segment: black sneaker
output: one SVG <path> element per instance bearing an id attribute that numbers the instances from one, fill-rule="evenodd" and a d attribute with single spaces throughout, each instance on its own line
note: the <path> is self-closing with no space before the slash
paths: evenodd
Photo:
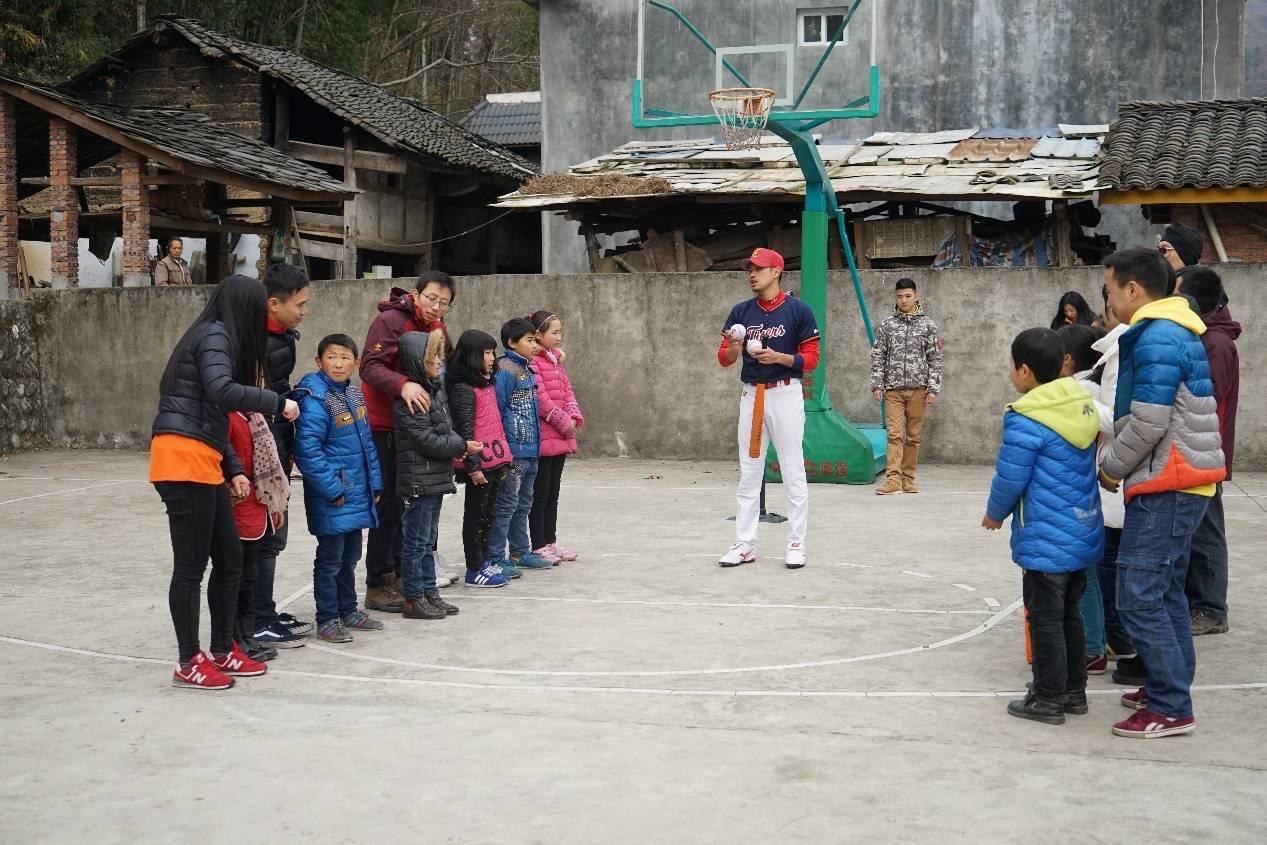
<path id="1" fill-rule="evenodd" d="M 1196 611 L 1190 615 L 1191 632 L 1193 636 L 1228 633 L 1229 625 L 1226 619 L 1220 620 L 1202 611 Z"/>
<path id="2" fill-rule="evenodd" d="M 245 636 L 239 644 L 241 649 L 250 658 L 257 661 L 269 661 L 277 657 L 278 653 L 276 649 L 263 644 L 254 637 Z"/>
<path id="3" fill-rule="evenodd" d="M 1062 708 L 1065 714 L 1082 715 L 1089 713 L 1089 705 L 1085 689 L 1081 690 L 1067 692 Z"/>
<path id="4" fill-rule="evenodd" d="M 301 636 L 305 636 L 312 633 L 315 629 L 314 623 L 301 620 L 288 613 L 279 613 L 277 619 L 278 623 L 290 631 L 290 633 Z"/>
<path id="5" fill-rule="evenodd" d="M 1007 707 L 1007 712 L 1011 715 L 1021 718 L 1042 722 L 1048 724 L 1061 724 L 1065 722 L 1064 710 L 1061 703 L 1041 699 L 1035 693 L 1029 692 L 1025 699 L 1010 701 Z"/>
<path id="6" fill-rule="evenodd" d="M 279 648 L 297 648 L 305 645 L 304 638 L 294 633 L 282 624 L 280 620 L 271 623 L 256 632 L 253 639 L 263 645 Z"/>
<path id="7" fill-rule="evenodd" d="M 1147 678 L 1147 673 L 1142 659 L 1137 655 L 1133 657 L 1119 659 L 1117 665 L 1112 674 L 1112 679 L 1115 684 L 1132 687 L 1139 687 L 1145 685 Z"/>
<path id="8" fill-rule="evenodd" d="M 435 608 L 442 610 L 450 616 L 459 614 L 459 608 L 443 600 L 437 591 L 433 591 L 425 594 L 425 601 Z"/>

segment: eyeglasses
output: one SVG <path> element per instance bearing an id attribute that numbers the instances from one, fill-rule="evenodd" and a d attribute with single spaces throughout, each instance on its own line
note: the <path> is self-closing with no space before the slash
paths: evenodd
<path id="1" fill-rule="evenodd" d="M 442 312 L 447 312 L 451 307 L 451 303 L 440 299 L 432 295 L 428 294 L 421 297 L 428 305 Z"/>

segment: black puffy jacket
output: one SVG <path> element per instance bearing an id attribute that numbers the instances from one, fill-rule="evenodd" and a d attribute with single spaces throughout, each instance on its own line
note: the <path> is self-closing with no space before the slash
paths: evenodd
<path id="1" fill-rule="evenodd" d="M 250 411 L 281 415 L 286 399 L 273 391 L 239 384 L 233 380 L 233 361 L 230 341 L 223 322 L 215 321 L 199 326 L 177 351 L 177 367 L 175 384 L 171 390 L 160 395 L 158 411 L 152 427 L 152 435 L 172 433 L 198 439 L 218 450 L 223 455 L 226 478 L 245 473 L 229 444 L 227 413 L 234 411 Z"/>
<path id="2" fill-rule="evenodd" d="M 402 499 L 418 495 L 439 495 L 455 492 L 453 460 L 465 451 L 465 440 L 454 431 L 449 411 L 447 396 L 441 383 L 426 376 L 422 363 L 428 336 L 418 331 L 401 335 L 399 342 L 399 360 L 403 374 L 426 389 L 431 398 L 431 411 L 424 413 L 411 413 L 403 400 L 397 398 L 393 405 L 396 453 L 396 494 Z"/>
<path id="3" fill-rule="evenodd" d="M 284 397 L 291 389 L 290 379 L 296 365 L 296 346 L 300 336 L 297 330 L 289 329 L 282 332 L 269 332 L 267 343 L 267 366 L 271 390 Z M 274 437 L 282 467 L 288 471 L 291 467 L 294 448 L 295 427 L 293 423 L 286 421 L 281 415 L 275 415 L 269 418 L 269 428 Z"/>

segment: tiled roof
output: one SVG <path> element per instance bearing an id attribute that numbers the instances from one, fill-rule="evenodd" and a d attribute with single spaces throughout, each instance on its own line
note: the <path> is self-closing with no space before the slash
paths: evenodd
<path id="1" fill-rule="evenodd" d="M 417 103 L 360 78 L 319 64 L 286 48 L 261 45 L 237 39 L 212 30 L 198 20 L 174 16 L 160 16 L 154 28 L 170 27 L 210 57 L 227 56 L 260 72 L 281 79 L 327 109 L 373 135 L 390 146 L 428 156 L 449 164 L 517 183 L 535 175 L 536 171 L 531 163 Z"/>
<path id="2" fill-rule="evenodd" d="M 494 95 L 479 104 L 463 122 L 467 129 L 501 145 L 509 147 L 540 146 L 542 142 L 541 119 L 541 103 L 539 95 L 534 99 L 528 97 L 502 99 Z"/>
<path id="3" fill-rule="evenodd" d="M 1020 136 L 1012 130 L 952 130 L 928 133 L 878 133 L 858 142 L 820 143 L 817 147 L 836 194 L 845 202 L 871 198 L 974 199 L 980 200 L 1087 199 L 1098 189 L 1099 139 L 1085 136 L 1084 127 L 1071 138 L 1052 127 L 1053 137 Z M 757 149 L 729 151 L 711 138 L 681 141 L 631 142 L 599 158 L 573 166 L 568 173 L 579 178 L 609 175 L 663 178 L 672 188 L 667 194 L 684 197 L 706 194 L 736 202 L 785 196 L 790 203 L 805 194 L 804 178 L 786 141 L 768 135 Z M 563 209 L 622 201 L 616 197 L 582 195 L 579 191 L 567 194 L 508 194 L 496 204 L 503 207 Z M 1045 144 L 1050 155 L 1038 156 Z"/>
<path id="4" fill-rule="evenodd" d="M 1107 142 L 1101 173 L 1102 181 L 1111 188 L 1148 190 L 1157 189 L 1267 187 L 1267 98 L 1226 101 L 1135 102 L 1120 105 L 1119 115 Z"/>
<path id="5" fill-rule="evenodd" d="M 344 184 L 318 168 L 296 160 L 258 141 L 245 137 L 211 122 L 207 116 L 199 112 L 177 108 L 138 108 L 118 106 L 80 98 L 0 71 L 0 84 L 11 86 L 14 95 L 32 94 L 32 102 L 42 97 L 97 120 L 146 145 L 180 160 L 206 168 L 303 191 L 344 194 L 350 193 Z"/>

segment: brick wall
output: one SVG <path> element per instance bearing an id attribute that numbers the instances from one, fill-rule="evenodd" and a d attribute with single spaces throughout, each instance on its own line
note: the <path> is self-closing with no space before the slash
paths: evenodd
<path id="1" fill-rule="evenodd" d="M 50 219 L 51 274 L 54 287 L 77 287 L 79 277 L 78 248 L 79 230 L 79 202 L 75 188 L 70 185 L 70 178 L 78 174 L 78 137 L 76 127 L 56 117 L 49 117 L 49 164 L 50 192 L 52 200 Z"/>
<path id="2" fill-rule="evenodd" d="M 0 93 L 0 299 L 6 298 L 7 288 L 18 288 L 18 223 L 15 114 L 15 101 L 10 95 Z"/>
<path id="3" fill-rule="evenodd" d="M 1245 262 L 1267 262 L 1267 204 L 1211 204 L 1209 208 L 1229 259 Z M 1219 260 L 1199 205 L 1174 206 L 1171 220 L 1200 231 L 1205 239 L 1205 249 L 1202 255 L 1202 263 L 1217 263 Z"/>
<path id="4" fill-rule="evenodd" d="M 122 273 L 125 286 L 138 286 L 149 283 L 149 258 L 150 216 L 148 191 L 141 181 L 146 165 L 145 159 L 135 153 L 124 151 L 119 157 L 121 186 L 123 257 Z"/>

